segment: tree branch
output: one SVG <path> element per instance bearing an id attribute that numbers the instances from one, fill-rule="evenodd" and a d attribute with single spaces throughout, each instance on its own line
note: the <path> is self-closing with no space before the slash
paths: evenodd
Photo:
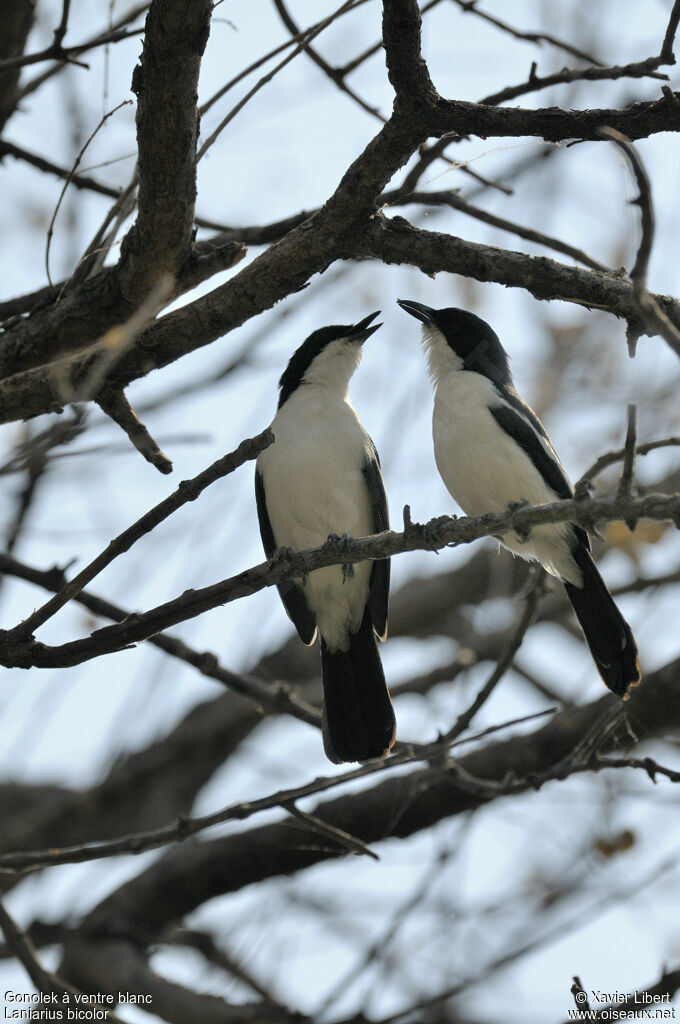
<path id="1" fill-rule="evenodd" d="M 175 491 L 110 542 L 106 549 L 83 569 L 52 598 L 19 625 L 12 636 L 29 635 L 72 599 L 108 565 L 185 504 L 198 498 L 203 491 L 217 480 L 229 475 L 246 462 L 252 460 L 275 440 L 271 430 L 267 429 L 255 437 L 244 440 L 236 450 L 224 456 L 190 480 L 182 481 Z"/>
<path id="2" fill-rule="evenodd" d="M 97 395 L 97 403 L 106 414 L 125 431 L 134 446 L 148 462 L 164 474 L 172 473 L 172 461 L 162 452 L 157 443 L 129 405 L 124 393 L 105 386 Z"/>
<path id="3" fill-rule="evenodd" d="M 415 227 L 403 218 L 382 218 L 375 216 L 368 226 L 363 241 L 358 243 L 355 250 L 355 256 L 372 256 L 385 262 L 415 265 L 429 275 L 444 271 L 487 282 L 494 282 L 513 287 L 521 287 L 538 299 L 566 301 L 608 312 L 624 320 L 639 319 L 632 285 L 617 275 L 597 273 L 565 265 L 544 257 L 530 257 L 524 254 L 471 242 L 446 234 L 426 231 Z M 680 324 L 680 302 L 672 297 L 653 295 L 654 300 L 672 325 Z M 646 333 L 657 333 L 650 325 Z"/>
<path id="4" fill-rule="evenodd" d="M 495 798 L 536 788 L 548 781 L 563 778 L 577 770 L 592 770 L 582 761 L 575 762 L 572 756 L 585 735 L 600 728 L 621 704 L 609 694 L 598 701 L 557 714 L 541 730 L 485 746 L 455 762 L 394 776 L 367 790 L 318 804 L 312 813 L 371 845 L 389 836 L 407 837 L 448 817 L 475 809 Z M 210 841 L 191 844 L 168 852 L 162 859 L 107 898 L 85 919 L 84 930 L 133 935 L 141 942 L 153 941 L 159 930 L 211 898 L 281 874 L 290 874 L 337 855 L 337 850 L 330 851 L 300 844 L 298 830 L 285 821 Z M 677 699 L 680 662 L 676 660 L 648 677 L 645 686 L 635 691 L 627 708 L 627 720 L 638 740 L 664 732 L 679 720 L 680 704 Z M 601 753 L 631 741 L 624 724 L 618 730 L 605 732 L 597 749 Z M 365 767 L 343 775 L 347 780 L 367 771 Z M 398 756 L 382 764 L 398 763 Z M 477 780 L 479 785 L 470 787 L 468 780 Z"/>
<path id="5" fill-rule="evenodd" d="M 190 252 L 196 194 L 196 149 L 198 130 L 197 88 L 201 60 L 210 32 L 211 0 L 152 0 L 146 22 L 143 54 L 134 74 L 132 87 L 138 97 L 137 122 L 139 185 L 137 222 L 122 244 L 120 274 L 122 290 L 128 301 L 139 302 L 165 273 L 177 278 Z"/>
<path id="6" fill-rule="evenodd" d="M 35 10 L 35 0 L 5 0 L 3 7 L 2 33 L 0 33 L 0 134 L 16 108 L 19 100 L 17 88 L 19 77 L 19 66 L 12 62 L 21 61 L 25 45 L 34 20 Z"/>
<path id="7" fill-rule="evenodd" d="M 66 995 L 69 1005 L 74 996 L 78 994 L 78 990 L 54 974 L 46 971 L 40 964 L 30 939 L 24 934 L 0 901 L 0 924 L 7 944 L 24 968 L 30 979 L 40 993 L 47 997 L 53 996 L 58 998 Z M 103 1009 L 101 1018 L 122 1024 L 124 1023 L 110 1011 Z"/>
<path id="8" fill-rule="evenodd" d="M 270 560 L 230 578 L 200 589 L 187 591 L 179 597 L 140 614 L 134 614 L 122 623 L 97 630 L 90 637 L 51 647 L 30 639 L 18 639 L 40 619 L 45 620 L 47 609 L 56 604 L 55 598 L 13 631 L 0 632 L 0 663 L 8 667 L 28 668 L 32 666 L 47 668 L 72 666 L 102 655 L 122 650 L 163 630 L 215 607 L 244 597 L 292 578 L 304 576 L 316 568 L 394 556 L 405 551 L 430 550 L 466 543 L 487 536 L 499 536 L 513 530 L 524 537 L 533 527 L 547 523 L 574 522 L 591 529 L 599 522 L 621 519 L 633 521 L 643 518 L 667 520 L 680 524 L 680 495 L 649 495 L 639 498 L 633 497 L 589 500 L 575 499 L 535 507 L 519 505 L 502 514 L 488 515 L 476 519 L 442 517 L 424 525 L 409 523 L 402 534 L 391 531 L 361 539 L 329 538 L 324 545 L 301 552 L 280 551 Z"/>

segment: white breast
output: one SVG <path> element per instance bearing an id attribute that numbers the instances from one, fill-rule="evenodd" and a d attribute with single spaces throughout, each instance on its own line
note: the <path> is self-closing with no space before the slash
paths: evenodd
<path id="1" fill-rule="evenodd" d="M 556 501 L 556 494 L 545 482 L 529 458 L 501 428 L 489 411 L 489 405 L 499 402 L 494 386 L 487 378 L 477 373 L 455 370 L 441 375 L 436 383 L 433 424 L 435 458 L 442 479 L 453 498 L 467 515 L 476 517 L 490 512 L 503 513 L 508 502 L 526 500 L 535 505 Z M 502 536 L 502 543 L 514 553 L 526 558 L 539 561 L 552 574 L 579 585 L 582 577 L 571 556 L 567 542 L 570 527 L 562 525 L 535 528 L 526 542 L 513 533 Z"/>
<path id="2" fill-rule="evenodd" d="M 374 532 L 372 510 L 362 468 L 370 448 L 370 441 L 350 403 L 325 388 L 303 384 L 282 406 L 271 425 L 276 441 L 258 457 L 257 465 L 263 479 L 267 508 L 277 546 L 299 550 L 323 544 L 329 534 L 367 536 Z M 319 629 L 331 650 L 348 648 L 348 631 L 355 632 L 360 625 L 368 595 L 371 562 L 354 565 L 353 575 L 345 577 L 341 566 L 333 566 L 311 572 L 304 586 L 307 603 L 316 616 Z"/>

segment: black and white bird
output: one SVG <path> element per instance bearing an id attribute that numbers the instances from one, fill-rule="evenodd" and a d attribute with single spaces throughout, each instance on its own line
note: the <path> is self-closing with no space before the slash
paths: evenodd
<path id="1" fill-rule="evenodd" d="M 361 359 L 363 342 L 382 325 L 372 323 L 379 314 L 375 312 L 355 325 L 329 326 L 313 332 L 294 354 L 280 380 L 278 411 L 271 425 L 275 440 L 257 459 L 255 485 L 260 531 L 265 552 L 270 558 L 277 548 L 305 549 L 323 544 L 330 534 L 363 537 L 388 529 L 388 507 L 378 454 L 348 398 L 348 384 Z M 324 748 L 329 759 L 336 763 L 370 760 L 387 754 L 395 740 L 395 720 L 376 641 L 386 637 L 390 564 L 387 559 L 347 566 L 335 565 L 311 571 L 306 578 L 287 582 L 277 587 L 284 605 L 304 644 L 311 645 L 319 632 L 324 705 L 323 714 Z"/>
<path id="2" fill-rule="evenodd" d="M 506 353 L 493 329 L 476 315 L 458 308 L 433 309 L 415 301 L 398 300 L 400 307 L 422 322 L 423 343 L 434 388 L 433 436 L 436 463 L 444 484 L 463 511 L 471 517 L 503 512 L 509 502 L 527 501 L 535 506 L 573 497 L 573 488 L 539 418 L 515 391 Z M 512 531 L 498 539 L 514 554 L 538 562 L 552 575 L 562 580 L 604 684 L 622 697 L 641 679 L 636 644 L 629 626 L 618 609 L 592 559 L 588 535 L 580 526 L 568 523 L 536 526 L 525 540 Z"/>

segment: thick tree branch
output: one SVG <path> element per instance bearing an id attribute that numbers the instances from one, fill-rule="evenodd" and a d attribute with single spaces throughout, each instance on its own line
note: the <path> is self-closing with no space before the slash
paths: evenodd
<path id="1" fill-rule="evenodd" d="M 423 230 L 415 227 L 402 218 L 374 218 L 368 225 L 363 242 L 356 245 L 356 256 L 372 256 L 385 262 L 415 265 L 429 275 L 444 271 L 486 282 L 494 282 L 513 287 L 521 287 L 538 299 L 565 301 L 608 312 L 627 321 L 638 317 L 633 285 L 619 276 L 594 272 L 564 265 L 545 257 L 530 257 L 520 253 L 466 241 L 455 236 Z M 680 301 L 668 296 L 653 295 L 654 299 L 665 316 L 675 325 L 680 325 Z"/>
<path id="2" fill-rule="evenodd" d="M 35 11 L 35 0 L 4 0 L 2 16 L 2 31 L 0 35 L 0 135 L 7 121 L 15 110 L 18 102 L 17 86 L 19 78 L 19 66 L 16 62 L 21 61 L 28 35 L 33 24 Z"/>
<path id="3" fill-rule="evenodd" d="M 84 940 L 77 933 L 69 936 L 65 946 L 60 972 L 85 992 L 110 994 L 117 1003 L 119 993 L 129 993 L 130 1001 L 136 997 L 144 1008 L 169 1024 L 186 1024 L 191 1020 L 202 1024 L 298 1024 L 304 1024 L 304 1019 L 274 1005 L 263 1003 L 231 1004 L 218 996 L 200 992 L 168 980 L 151 969 L 142 951 L 133 944 L 122 940 L 94 941 L 90 938 Z"/>
<path id="4" fill-rule="evenodd" d="M 383 36 L 389 80 L 395 92 L 395 114 L 400 111 L 409 112 L 434 104 L 439 97 L 431 80 L 427 66 L 421 54 L 421 15 L 417 3 L 412 0 L 392 0 L 383 4 Z"/>
<path id="5" fill-rule="evenodd" d="M 400 0 L 386 11 L 385 39 L 388 61 L 405 96 L 410 83 L 419 102 L 417 106 L 401 107 L 349 169 L 323 211 L 298 227 L 230 282 L 181 312 L 194 321 L 185 331 L 182 318 L 173 321 L 172 336 L 144 338 L 144 360 L 131 353 L 128 364 L 111 383 L 120 389 L 155 366 L 164 366 L 197 347 L 209 343 L 304 285 L 312 274 L 322 271 L 338 257 L 338 250 L 350 257 L 356 254 L 357 227 L 372 215 L 375 201 L 390 178 L 428 136 L 449 133 L 491 135 L 536 135 L 550 139 L 599 138 L 599 129 L 604 123 L 624 131 L 631 138 L 643 137 L 655 131 L 672 130 L 680 126 L 680 102 L 666 98 L 650 103 L 637 104 L 623 111 L 601 110 L 578 111 L 505 109 L 441 100 L 431 90 L 425 67 L 418 62 L 414 71 L 399 72 L 399 56 L 406 49 L 411 56 L 419 50 L 417 6 L 407 0 Z M 43 361 L 55 355 L 54 338 L 60 352 L 86 346 L 102 331 L 102 297 L 97 287 L 89 300 L 81 290 L 77 294 L 77 320 L 64 304 L 36 315 L 32 322 L 15 327 L 2 347 L 7 354 L 4 375 L 19 369 L 25 348 L 37 352 Z M 59 397 L 50 393 L 49 378 L 40 377 L 13 381 L 10 393 L 0 394 L 0 405 L 11 411 L 5 419 L 18 415 L 17 408 L 25 408 L 24 416 L 59 408 Z M 91 301 L 97 325 L 96 333 L 83 331 L 83 317 Z M 68 372 L 75 384 L 85 368 L 76 363 Z M 164 328 L 170 328 L 170 318 L 164 318 Z"/>
<path id="6" fill-rule="evenodd" d="M 196 148 L 198 133 L 197 87 L 201 60 L 210 32 L 211 0 L 153 0 L 147 17 L 142 58 L 133 77 L 133 89 L 138 95 L 137 124 L 139 185 L 137 222 L 124 241 L 121 253 L 120 276 L 123 295 L 133 303 L 140 302 L 165 273 L 177 278 L 189 254 L 193 227 L 196 192 Z"/>
<path id="7" fill-rule="evenodd" d="M 438 137 L 448 133 L 476 136 L 485 139 L 493 137 L 535 137 L 550 142 L 560 142 L 569 140 L 596 141 L 600 138 L 600 129 L 604 124 L 614 128 L 632 140 L 643 139 L 660 132 L 677 132 L 680 128 L 680 94 L 674 93 L 655 101 L 636 103 L 625 109 L 604 109 L 566 110 L 556 107 L 533 110 L 519 107 L 505 108 L 458 101 L 439 99 L 436 104 L 418 112 L 431 135 Z"/>

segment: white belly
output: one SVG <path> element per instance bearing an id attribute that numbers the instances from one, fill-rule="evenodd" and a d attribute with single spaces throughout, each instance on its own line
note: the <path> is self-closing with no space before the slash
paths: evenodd
<path id="1" fill-rule="evenodd" d="M 258 457 L 257 464 L 263 478 L 267 508 L 277 546 L 300 550 L 324 544 L 329 534 L 367 536 L 374 532 L 373 515 L 362 467 L 368 450 L 369 440 L 350 404 L 338 398 L 318 397 L 311 388 L 291 396 L 272 422 L 275 442 Z M 344 575 L 342 566 L 332 566 L 312 571 L 302 584 L 308 605 L 316 617 L 319 630 L 331 650 L 347 650 L 349 633 L 359 628 L 368 596 L 372 563 L 362 562 L 354 566 L 350 575 Z"/>
<path id="2" fill-rule="evenodd" d="M 460 371 L 448 374 L 437 384 L 433 418 L 433 432 L 435 459 L 442 479 L 453 498 L 467 515 L 475 517 L 490 513 L 503 513 L 508 502 L 527 500 L 534 506 L 556 501 L 557 495 L 545 483 L 530 459 L 500 427 L 487 408 L 495 391 L 490 381 L 478 374 Z M 539 561 L 549 573 L 578 585 L 582 582 L 580 573 L 572 558 L 567 541 L 570 531 L 568 524 L 535 527 L 526 541 L 513 532 L 503 535 L 500 541 L 513 553 L 527 559 Z"/>

